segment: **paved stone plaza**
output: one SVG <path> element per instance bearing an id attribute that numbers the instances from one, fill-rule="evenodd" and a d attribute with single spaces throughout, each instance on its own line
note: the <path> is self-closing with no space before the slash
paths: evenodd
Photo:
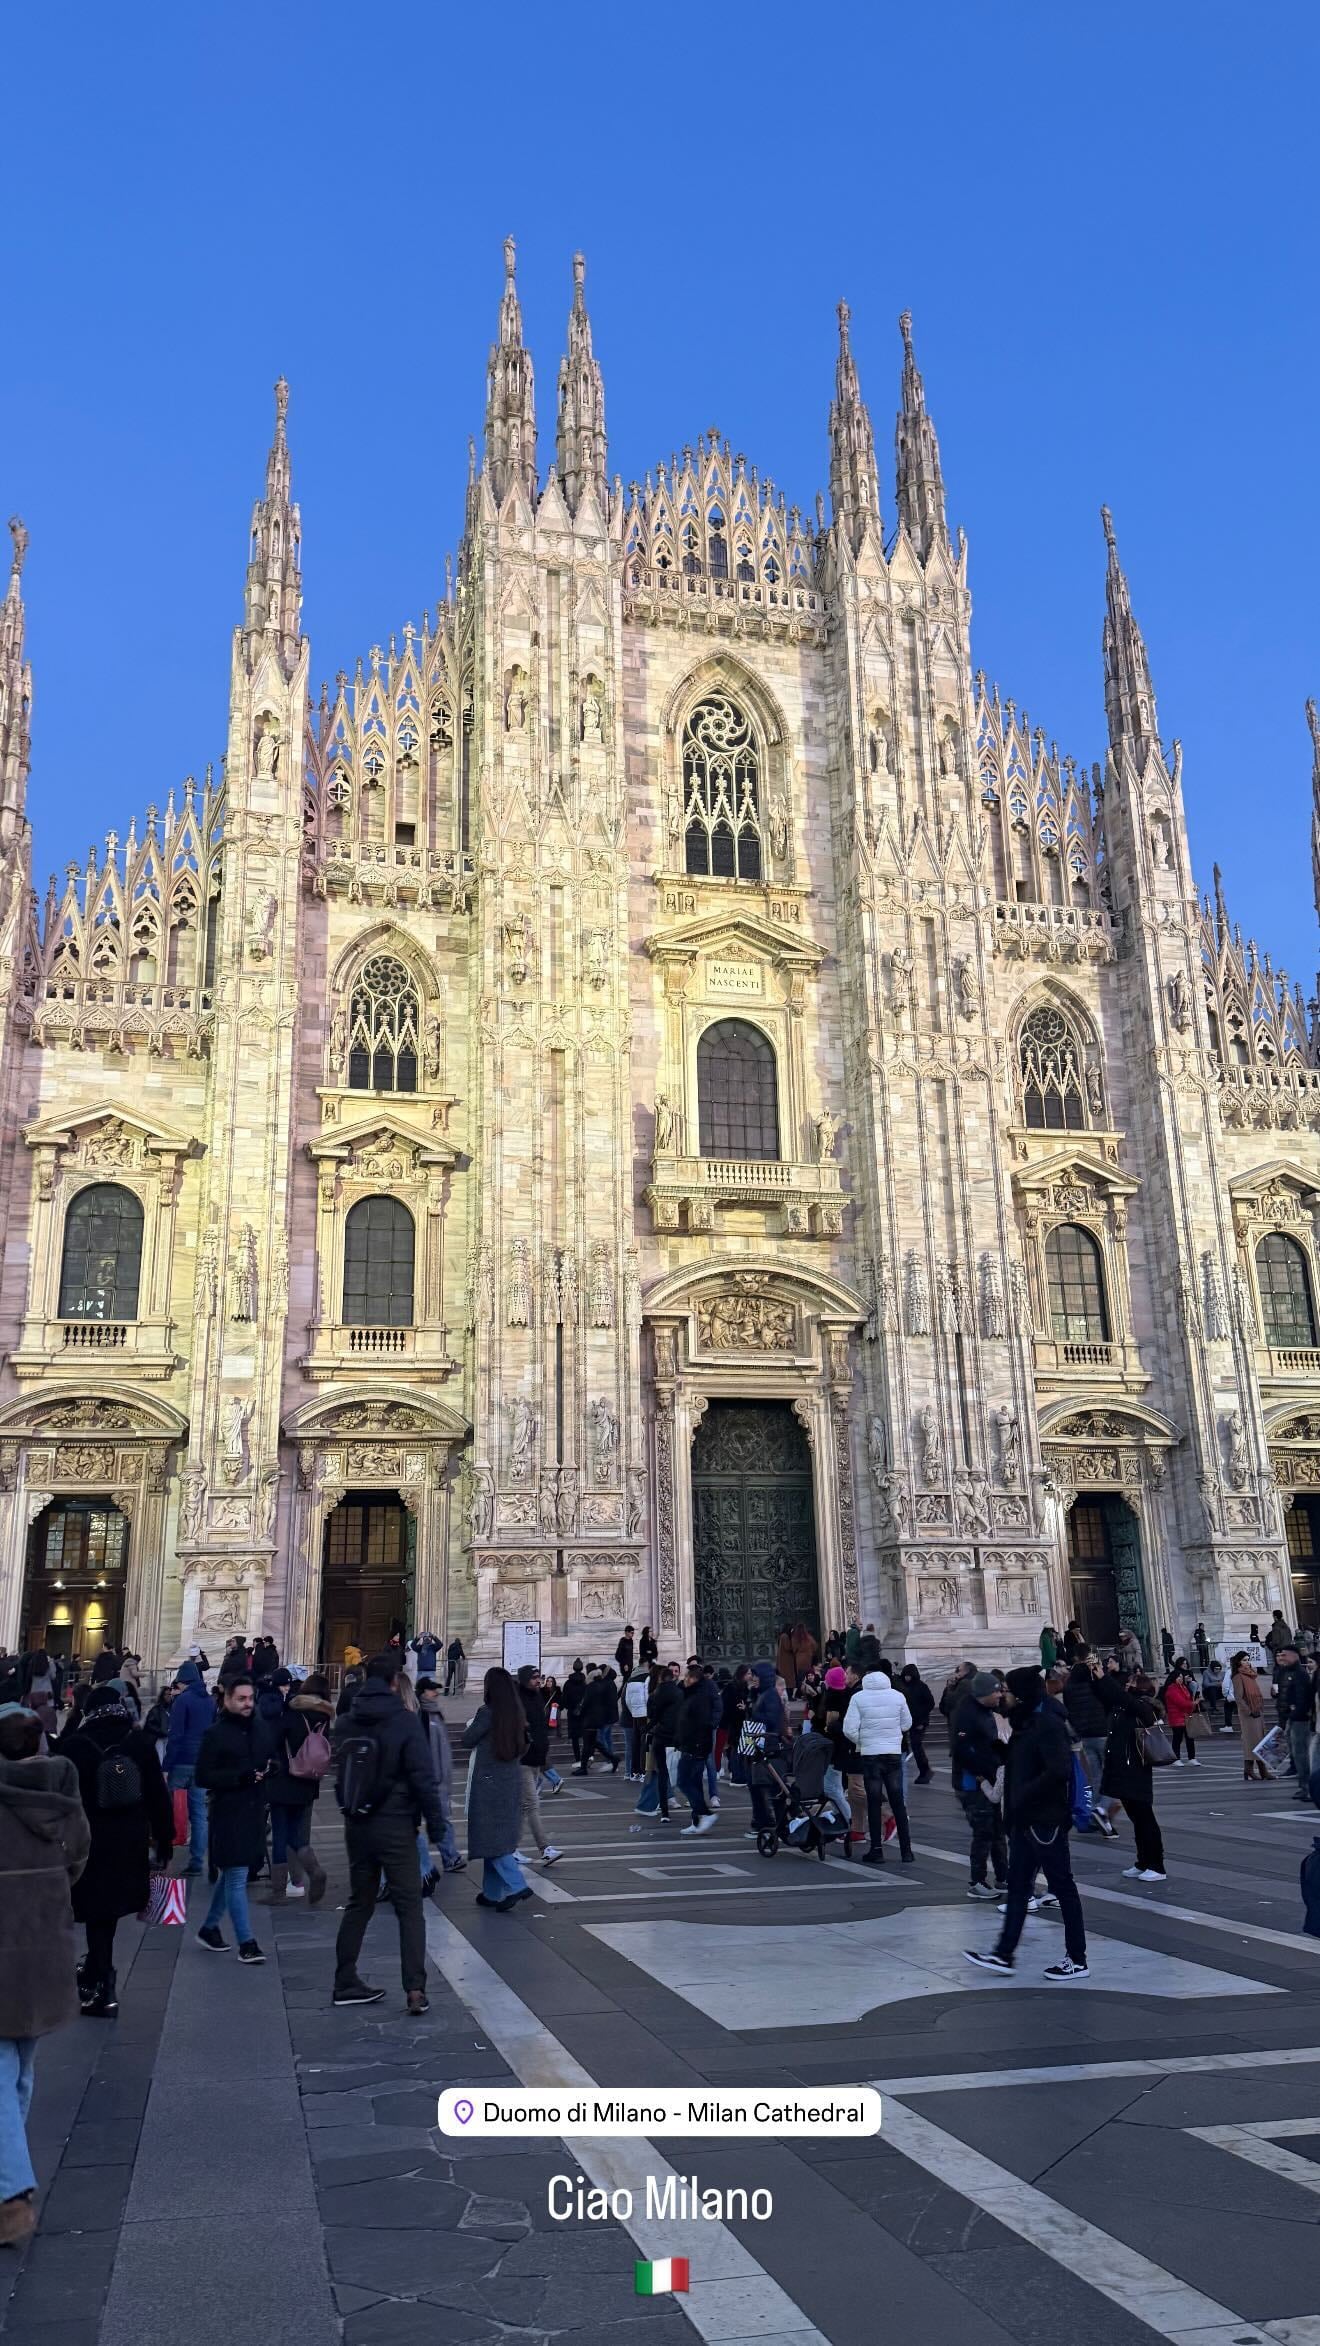
<path id="1" fill-rule="evenodd" d="M 959 1950 L 992 1941 L 995 1912 L 965 1902 L 964 1832 L 943 1775 L 914 1795 L 917 1865 L 875 1872 L 783 1854 L 768 1864 L 745 1839 L 746 1795 L 726 1787 L 718 1830 L 697 1842 L 633 1817 L 634 1790 L 619 1778 L 568 1783 L 552 1809 L 565 1857 L 514 1916 L 477 1909 L 478 1868 L 448 1881 L 427 1927 L 435 1972 L 429 2018 L 404 2019 L 392 1918 L 372 1924 L 363 1969 L 391 1994 L 365 2014 L 330 2009 L 331 1946 L 345 1877 L 335 1808 L 321 1802 L 318 1845 L 335 1872 L 324 1906 L 254 1910 L 271 1961 L 259 1971 L 214 1959 L 184 1932 L 125 1928 L 118 2022 L 74 2026 L 41 2047 L 34 2126 L 43 2220 L 27 2255 L 0 2258 L 0 2335 L 7 2346 L 195 2346 L 210 2338 L 304 2345 L 569 2339 L 577 2346 L 753 2339 L 872 2346 L 879 2335 L 951 2346 L 1148 2346 L 1151 2333 L 1198 2346 L 1315 2346 L 1320 2328 L 1320 1948 L 1298 1935 L 1297 1866 L 1316 1820 L 1279 1786 L 1242 1786 L 1237 1741 L 1203 1744 L 1204 1766 L 1158 1781 L 1171 1878 L 1161 1890 L 1124 1882 L 1131 1842 L 1075 1847 L 1092 1942 L 1090 1982 L 1047 1989 L 1039 1974 L 1059 1943 L 1054 1925 L 1029 1923 L 1012 1981 L 977 1975 Z M 882 2085 L 885 2129 L 877 2140 L 635 2144 L 448 2142 L 434 2128 L 439 2089 L 484 2080 L 571 2085 L 586 2077 L 609 2085 Z M 631 2184 L 665 2164 L 708 2183 L 771 2189 L 775 2220 L 736 2226 L 556 2225 L 547 2216 L 546 2181 L 556 2171 Z M 634 2258 L 689 2254 L 693 2284 L 687 2297 L 636 2297 Z"/>

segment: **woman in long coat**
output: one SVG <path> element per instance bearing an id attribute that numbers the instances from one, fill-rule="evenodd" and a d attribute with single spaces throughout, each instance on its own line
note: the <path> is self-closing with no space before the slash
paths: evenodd
<path id="1" fill-rule="evenodd" d="M 1236 1706 L 1237 1725 L 1242 1747 L 1244 1781 L 1251 1781 L 1254 1773 L 1265 1781 L 1273 1781 L 1269 1770 L 1256 1756 L 1256 1750 L 1266 1730 L 1265 1703 L 1255 1668 L 1245 1650 L 1240 1650 L 1231 1657 L 1231 1698 Z"/>
<path id="2" fill-rule="evenodd" d="M 169 1867 L 173 1850 L 173 1809 L 153 1738 L 144 1731 L 115 1683 L 91 1688 L 81 1720 L 62 1734 L 57 1751 L 74 1762 L 91 1835 L 89 1860 L 73 1890 L 74 1918 L 85 1926 L 87 1953 L 79 1978 L 81 2009 L 88 2017 L 112 2017 L 118 2011 L 113 1953 L 116 1926 L 120 1918 L 140 1912 L 148 1902 L 152 1844 L 161 1869 Z"/>
<path id="3" fill-rule="evenodd" d="M 0 1713 L 0 2247 L 20 2245 L 35 2230 L 35 2177 L 24 2122 L 32 2090 L 37 2041 L 77 2012 L 74 1927 L 69 1888 L 86 1862 L 90 1838 L 74 1765 L 62 1756 L 39 1757 L 42 1730 L 38 1715 L 24 1708 L 6 1705 Z"/>
<path id="4" fill-rule="evenodd" d="M 521 1761 L 527 1737 L 527 1721 L 514 1679 L 502 1667 L 492 1667 L 485 1674 L 482 1703 L 462 1735 L 462 1746 L 472 1753 L 467 1792 L 467 1833 L 469 1857 L 483 1860 L 483 1886 L 476 1903 L 504 1912 L 534 1893 L 526 1884 L 516 1856 L 522 1820 Z"/>

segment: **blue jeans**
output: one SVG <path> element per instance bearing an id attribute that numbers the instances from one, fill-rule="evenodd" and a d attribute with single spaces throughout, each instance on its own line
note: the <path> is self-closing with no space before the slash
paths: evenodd
<path id="1" fill-rule="evenodd" d="M 248 1867 L 244 1865 L 228 1867 L 220 1871 L 204 1927 L 214 1928 L 219 1926 L 227 1907 L 240 1945 L 252 1939 L 247 1893 Z"/>
<path id="2" fill-rule="evenodd" d="M 170 1791 L 181 1788 L 187 1789 L 190 1830 L 189 1868 L 200 1870 L 206 1863 L 207 1831 L 207 1802 L 205 1792 L 194 1784 L 195 1768 L 189 1765 L 177 1764 L 170 1769 L 169 1786 Z"/>
<path id="3" fill-rule="evenodd" d="M 596 1747 L 606 1759 L 614 1763 L 616 1759 L 613 1737 L 613 1725 L 609 1724 L 595 1729 Z"/>
<path id="4" fill-rule="evenodd" d="M 272 1864 L 284 1864 L 290 1852 L 298 1852 L 307 1845 L 310 1834 L 310 1804 L 290 1804 L 272 1800 L 270 1804 L 272 1843 Z"/>
<path id="5" fill-rule="evenodd" d="M 718 1775 L 713 1753 L 705 1761 L 705 1789 L 708 1804 L 713 1804 L 718 1796 Z"/>
<path id="6" fill-rule="evenodd" d="M 550 1786 L 552 1790 L 557 1790 L 563 1780 L 561 1774 L 553 1767 L 548 1762 L 541 1772 L 538 1781 L 538 1790 L 542 1784 Z"/>
<path id="7" fill-rule="evenodd" d="M 506 1856 L 483 1859 L 483 1895 L 490 1900 L 500 1901 L 519 1892 L 527 1886 L 515 1853 Z"/>
<path id="8" fill-rule="evenodd" d="M 690 1805 L 694 1820 L 709 1812 L 705 1792 L 705 1781 L 708 1761 L 699 1754 L 681 1753 L 678 1760 L 677 1777 L 677 1791 Z"/>
<path id="9" fill-rule="evenodd" d="M 36 2038 L 0 2038 L 0 2200 L 14 2198 L 35 2188 L 36 2180 L 27 2145 L 26 2121 L 32 2097 Z"/>

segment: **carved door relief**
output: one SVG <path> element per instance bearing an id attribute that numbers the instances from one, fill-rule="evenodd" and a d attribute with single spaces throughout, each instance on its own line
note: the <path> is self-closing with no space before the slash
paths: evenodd
<path id="1" fill-rule="evenodd" d="M 693 1546 L 697 1648 L 707 1659 L 735 1661 L 772 1658 L 780 1628 L 801 1621 L 821 1635 L 812 1456 L 802 1427 L 788 1402 L 711 1401 L 698 1429 L 692 1449 Z"/>

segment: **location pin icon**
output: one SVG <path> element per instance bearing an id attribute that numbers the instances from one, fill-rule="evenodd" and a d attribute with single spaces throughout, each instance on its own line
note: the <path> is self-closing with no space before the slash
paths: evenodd
<path id="1" fill-rule="evenodd" d="M 460 2123 L 466 2125 L 474 2114 L 474 2106 L 470 2099 L 458 2099 L 454 2105 L 454 2115 Z"/>

